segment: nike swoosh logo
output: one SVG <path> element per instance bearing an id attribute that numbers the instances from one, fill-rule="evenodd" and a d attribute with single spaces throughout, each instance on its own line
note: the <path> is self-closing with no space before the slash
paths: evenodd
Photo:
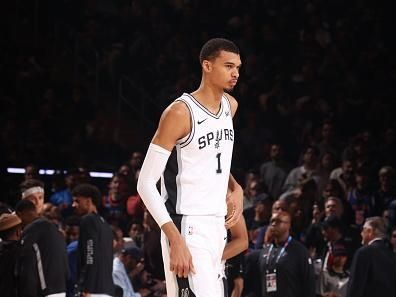
<path id="1" fill-rule="evenodd" d="M 199 120 L 197 121 L 198 125 L 202 124 L 203 122 L 207 120 L 207 118 L 204 119 L 200 121 Z"/>

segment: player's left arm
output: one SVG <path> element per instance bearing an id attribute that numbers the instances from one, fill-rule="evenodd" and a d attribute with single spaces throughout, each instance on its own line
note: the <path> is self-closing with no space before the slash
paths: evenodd
<path id="1" fill-rule="evenodd" d="M 232 210 L 231 214 L 227 217 L 226 224 L 226 228 L 228 229 L 235 225 L 238 221 L 242 215 L 243 209 L 243 190 L 242 188 L 232 175 L 233 174 L 230 174 L 228 186 L 228 193 L 226 199 L 227 204 L 232 204 Z"/>
<path id="2" fill-rule="evenodd" d="M 231 241 L 227 243 L 223 252 L 222 258 L 223 260 L 227 260 L 239 254 L 244 251 L 248 248 L 248 235 L 246 226 L 245 221 L 243 216 L 240 217 L 240 218 L 234 226 L 230 228 L 231 236 Z"/>
<path id="3" fill-rule="evenodd" d="M 243 209 L 243 189 L 230 173 L 228 186 L 227 203 L 232 203 L 233 210 L 231 214 L 227 219 L 226 223 L 226 227 L 229 228 L 236 224 L 242 215 Z M 235 114 L 238 107 L 238 103 L 234 97 L 228 94 L 225 94 L 230 103 L 233 118 Z"/>
<path id="4" fill-rule="evenodd" d="M 227 93 L 225 93 L 225 95 L 229 101 L 230 103 L 232 115 L 233 118 L 236 113 L 238 107 L 238 103 L 236 99 L 234 97 Z"/>

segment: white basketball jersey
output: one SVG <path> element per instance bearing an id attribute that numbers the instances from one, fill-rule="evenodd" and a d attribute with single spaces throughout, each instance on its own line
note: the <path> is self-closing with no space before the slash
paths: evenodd
<path id="1" fill-rule="evenodd" d="M 190 111 L 191 123 L 191 133 L 178 141 L 172 152 L 161 180 L 161 194 L 165 201 L 169 214 L 194 215 L 208 215 L 225 216 L 227 212 L 226 199 L 234 140 L 234 134 L 231 107 L 228 98 L 223 94 L 220 108 L 217 114 L 213 114 L 195 99 L 192 95 L 185 93 L 175 101 L 183 101 Z"/>

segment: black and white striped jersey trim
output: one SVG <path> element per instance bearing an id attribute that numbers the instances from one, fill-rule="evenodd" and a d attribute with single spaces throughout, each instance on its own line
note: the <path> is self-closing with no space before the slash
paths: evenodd
<path id="1" fill-rule="evenodd" d="M 189 103 L 185 100 L 181 98 L 179 98 L 175 101 L 178 102 L 183 102 L 187 107 L 189 109 L 191 126 L 191 130 L 186 140 L 182 141 L 179 145 L 182 147 L 184 147 L 188 145 L 192 140 L 194 136 L 195 132 L 195 121 L 193 112 L 191 107 Z"/>
<path id="2" fill-rule="evenodd" d="M 223 103 L 221 102 L 220 108 L 216 115 L 211 112 L 196 99 L 190 94 L 186 93 L 187 96 L 190 97 L 193 102 L 201 109 L 209 115 L 214 118 L 219 119 L 222 114 L 224 108 L 223 107 Z"/>

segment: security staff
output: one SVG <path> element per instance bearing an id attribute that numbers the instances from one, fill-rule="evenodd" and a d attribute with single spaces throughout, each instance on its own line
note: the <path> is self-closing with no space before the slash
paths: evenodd
<path id="1" fill-rule="evenodd" d="M 252 297 L 315 297 L 315 283 L 313 271 L 312 262 L 308 255 L 307 249 L 299 242 L 290 237 L 291 218 L 290 214 L 286 212 L 280 212 L 272 215 L 270 222 L 269 231 L 271 243 L 264 246 L 262 250 L 256 251 L 247 256 L 246 286 L 247 296 Z"/>

